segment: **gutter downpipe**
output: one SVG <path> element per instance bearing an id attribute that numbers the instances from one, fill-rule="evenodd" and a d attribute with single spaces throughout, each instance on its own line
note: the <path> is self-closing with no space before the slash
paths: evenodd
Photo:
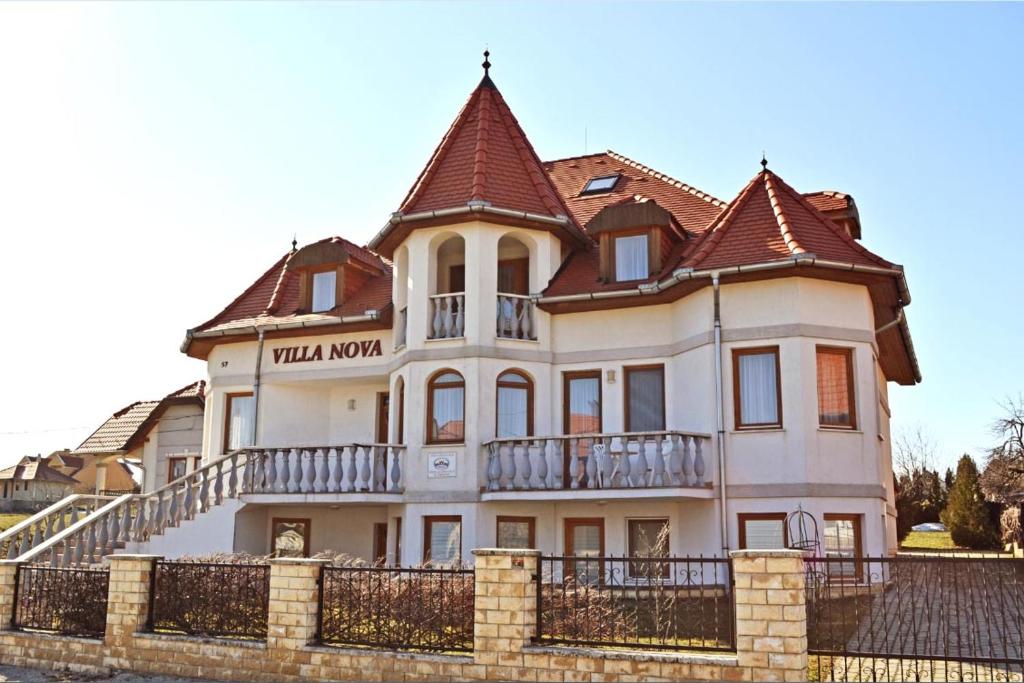
<path id="1" fill-rule="evenodd" d="M 712 275 L 713 300 L 715 373 L 716 415 L 717 440 L 716 445 L 718 460 L 720 491 L 721 542 L 723 552 L 726 556 L 729 551 L 727 507 L 725 453 L 726 449 L 725 444 L 722 350 L 721 320 L 720 311 L 720 286 L 719 273 L 715 271 Z"/>
<path id="2" fill-rule="evenodd" d="M 264 329 L 258 326 L 257 331 L 258 338 L 253 390 L 254 407 L 253 422 L 251 438 L 251 444 L 255 447 L 256 441 L 259 417 L 262 355 L 264 342 Z"/>

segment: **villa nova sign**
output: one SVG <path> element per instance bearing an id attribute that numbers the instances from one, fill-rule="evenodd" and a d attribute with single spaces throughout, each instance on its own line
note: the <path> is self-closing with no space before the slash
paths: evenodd
<path id="1" fill-rule="evenodd" d="M 332 344 L 327 347 L 326 352 L 323 344 L 285 347 L 273 349 L 273 359 L 275 364 L 283 364 L 308 362 L 328 360 L 377 357 L 382 356 L 382 347 L 380 339 L 374 340 L 354 341 Z"/>

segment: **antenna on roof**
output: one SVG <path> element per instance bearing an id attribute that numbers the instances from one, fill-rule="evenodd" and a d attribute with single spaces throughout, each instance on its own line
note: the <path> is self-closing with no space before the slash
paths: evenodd
<path id="1" fill-rule="evenodd" d="M 760 161 L 763 171 L 767 171 L 767 162 L 765 152 L 763 149 L 762 154 L 762 160 Z"/>
<path id="2" fill-rule="evenodd" d="M 292 247 L 292 252 L 295 252 L 297 249 L 297 234 L 293 232 L 293 239 L 291 243 Z"/>

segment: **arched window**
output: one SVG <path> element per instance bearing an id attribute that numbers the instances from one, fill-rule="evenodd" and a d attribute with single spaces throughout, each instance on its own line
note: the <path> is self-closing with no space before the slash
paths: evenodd
<path id="1" fill-rule="evenodd" d="M 496 433 L 498 438 L 510 438 L 533 436 L 533 383 L 525 373 L 517 370 L 508 370 L 498 376 L 497 381 Z"/>
<path id="2" fill-rule="evenodd" d="M 428 382 L 427 393 L 427 443 L 461 443 L 464 439 L 464 419 L 465 385 L 463 377 L 454 370 L 446 369 L 435 373 Z"/>

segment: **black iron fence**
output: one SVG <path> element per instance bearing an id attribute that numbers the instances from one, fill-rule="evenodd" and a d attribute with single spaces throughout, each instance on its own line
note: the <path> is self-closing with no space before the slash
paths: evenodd
<path id="1" fill-rule="evenodd" d="M 537 642 L 551 644 L 715 651 L 735 650 L 733 575 L 730 559 L 695 557 L 596 557 L 542 556 L 537 576 L 538 620 Z"/>
<path id="2" fill-rule="evenodd" d="M 79 568 L 57 568 L 46 566 L 22 565 L 17 568 L 12 624 L 14 628 L 42 631 L 72 636 L 101 638 L 104 634 L 106 625 L 109 569 Z"/>
<path id="3" fill-rule="evenodd" d="M 1024 561 L 1002 558 L 900 556 L 883 558 L 816 558 L 807 561 L 807 598 L 808 640 L 812 680 L 889 681 L 921 680 L 1024 681 Z"/>
<path id="4" fill-rule="evenodd" d="M 327 566 L 322 569 L 319 620 L 319 640 L 324 643 L 416 650 L 467 652 L 473 650 L 474 610 L 474 570 L 454 568 L 412 568 Z"/>
<path id="5" fill-rule="evenodd" d="M 150 596 L 149 631 L 218 637 L 266 639 L 267 633 L 270 574 L 270 565 L 263 563 L 217 563 L 186 561 L 157 561 L 154 566 Z"/>

